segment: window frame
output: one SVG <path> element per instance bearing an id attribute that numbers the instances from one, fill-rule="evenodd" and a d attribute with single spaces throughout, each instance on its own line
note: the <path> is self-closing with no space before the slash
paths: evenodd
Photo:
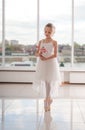
<path id="1" fill-rule="evenodd" d="M 6 27 L 5 22 L 5 0 L 2 0 L 2 67 L 5 67 L 5 25 Z M 71 36 L 71 44 L 72 42 L 71 47 L 71 67 L 73 67 L 74 63 L 74 1 L 76 0 L 71 0 L 72 4 L 72 13 L 71 11 L 72 16 L 70 17 L 72 17 L 71 22 L 71 33 L 72 31 Z M 40 13 L 39 15 L 40 11 L 40 0 L 37 0 L 37 43 L 39 40 L 39 34 L 40 26 L 39 28 L 40 17 Z"/>

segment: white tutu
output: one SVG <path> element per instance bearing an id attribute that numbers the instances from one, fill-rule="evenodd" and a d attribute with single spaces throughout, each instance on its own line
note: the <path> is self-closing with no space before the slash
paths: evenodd
<path id="1" fill-rule="evenodd" d="M 49 82 L 51 87 L 51 93 L 50 91 L 51 97 L 55 97 L 58 96 L 58 90 L 59 86 L 61 83 L 60 73 L 59 69 L 59 65 L 57 59 L 58 58 L 54 58 L 47 60 L 44 61 L 39 58 L 38 61 L 36 68 L 35 79 L 33 83 L 33 89 L 37 91 L 39 95 L 39 96 L 44 97 L 46 96 L 46 94 L 45 81 Z M 51 51 L 50 52 L 51 54 Z"/>

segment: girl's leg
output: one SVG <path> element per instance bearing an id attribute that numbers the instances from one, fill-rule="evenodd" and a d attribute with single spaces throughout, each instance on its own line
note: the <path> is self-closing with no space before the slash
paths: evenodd
<path id="1" fill-rule="evenodd" d="M 46 98 L 44 102 L 45 106 L 44 106 L 46 111 L 49 111 L 50 109 L 50 105 L 52 102 L 51 95 L 50 91 L 51 93 L 51 87 L 50 83 L 46 81 L 45 83 L 46 83 L 45 87 L 46 85 Z"/>
<path id="2" fill-rule="evenodd" d="M 46 81 L 45 83 L 46 85 L 45 84 L 46 88 L 46 98 L 47 98 L 51 97 L 50 90 L 51 92 L 51 87 L 49 82 Z"/>

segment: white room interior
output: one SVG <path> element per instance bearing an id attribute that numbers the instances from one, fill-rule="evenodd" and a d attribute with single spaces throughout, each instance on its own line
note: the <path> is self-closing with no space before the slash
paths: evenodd
<path id="1" fill-rule="evenodd" d="M 85 35 L 84 37 L 85 31 L 85 16 L 84 12 L 85 8 L 85 0 L 59 0 L 61 1 L 55 0 L 31 0 L 33 1 L 25 0 L 11 0 L 13 1 L 7 0 L 0 0 L 0 60 L 0 130 L 27 130 L 25 129 L 32 130 L 85 130 L 85 70 Z M 43 98 L 42 94 L 39 99 L 37 93 L 33 92 L 32 88 L 33 82 L 35 78 L 36 66 L 37 60 L 32 49 L 43 36 L 43 28 L 45 24 L 49 22 L 49 21 L 54 23 L 56 27 L 56 33 L 54 37 L 56 39 L 58 39 L 59 47 L 58 56 L 59 66 L 62 62 L 65 66 L 60 66 L 60 73 L 62 82 L 62 86 L 58 87 L 58 94 L 54 101 L 50 112 L 44 112 L 43 103 L 44 96 Z"/>

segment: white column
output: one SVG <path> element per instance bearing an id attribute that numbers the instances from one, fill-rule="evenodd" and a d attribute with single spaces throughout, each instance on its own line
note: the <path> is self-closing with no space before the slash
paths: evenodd
<path id="1" fill-rule="evenodd" d="M 37 44 L 39 41 L 39 0 L 37 0 Z M 36 103 L 36 111 L 38 114 L 39 110 L 39 98 L 37 96 Z"/>
<path id="2" fill-rule="evenodd" d="M 2 66 L 5 66 L 5 0 L 2 0 Z"/>
<path id="3" fill-rule="evenodd" d="M 37 43 L 39 40 L 39 0 L 37 0 Z"/>
<path id="4" fill-rule="evenodd" d="M 72 42 L 71 40 L 72 45 L 72 49 L 70 50 L 72 50 L 71 55 L 71 66 L 73 66 L 74 60 L 74 0 L 72 0 Z"/>

